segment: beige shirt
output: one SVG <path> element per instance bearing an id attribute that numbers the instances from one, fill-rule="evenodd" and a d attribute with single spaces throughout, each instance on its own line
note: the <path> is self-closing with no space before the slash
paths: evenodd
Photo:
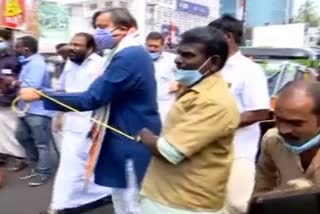
<path id="1" fill-rule="evenodd" d="M 181 95 L 175 103 L 169 114 L 163 130 L 162 137 L 166 139 L 170 144 L 188 158 L 175 165 L 171 163 L 163 158 L 153 157 L 144 180 L 142 190 L 142 195 L 162 205 L 183 209 L 216 211 L 223 208 L 227 181 L 233 156 L 233 137 L 240 120 L 240 115 L 235 100 L 229 90 L 227 83 L 222 79 L 221 75 L 217 73 L 205 79 L 201 82 Z"/>
<path id="2" fill-rule="evenodd" d="M 315 187 L 320 186 L 320 150 L 317 154 L 306 171 L 302 167 L 299 155 L 294 153 L 286 148 L 282 142 L 282 138 L 278 134 L 277 128 L 275 128 L 268 131 L 263 138 L 261 154 L 259 161 L 257 165 L 256 180 L 254 194 L 261 193 L 281 189 L 286 189 L 289 181 L 302 178 L 309 180 Z"/>

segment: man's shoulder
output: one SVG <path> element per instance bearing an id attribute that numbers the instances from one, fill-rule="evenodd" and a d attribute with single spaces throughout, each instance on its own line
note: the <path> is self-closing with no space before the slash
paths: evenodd
<path id="1" fill-rule="evenodd" d="M 278 149 L 280 145 L 281 147 L 283 146 L 282 139 L 278 132 L 277 128 L 272 128 L 267 131 L 263 137 L 262 142 L 263 148 L 270 150 L 270 149 L 275 150 L 273 149 Z"/>
<path id="2" fill-rule="evenodd" d="M 127 47 L 119 51 L 116 55 L 119 56 L 138 56 L 142 55 L 144 56 L 148 56 L 145 50 L 142 46 L 138 45 L 137 46 L 133 46 Z"/>
<path id="3" fill-rule="evenodd" d="M 92 53 L 89 57 L 92 61 L 98 61 L 99 62 L 104 60 L 103 57 L 102 57 L 96 53 Z"/>
<path id="4" fill-rule="evenodd" d="M 238 54 L 237 54 L 236 58 L 237 59 L 232 62 L 233 65 L 239 67 L 239 72 L 250 75 L 258 73 L 263 74 L 264 74 L 262 67 L 251 59 L 247 57 L 241 53 L 240 53 Z"/>
<path id="5" fill-rule="evenodd" d="M 231 112 L 238 114 L 239 114 L 239 111 L 237 105 L 233 96 L 230 92 L 228 85 L 224 80 L 220 74 L 221 73 L 217 73 L 208 78 L 207 79 L 205 83 L 201 88 L 201 90 L 199 94 L 198 93 L 199 100 L 201 100 L 206 103 L 217 107 L 223 109 L 224 111 Z M 215 92 L 219 91 L 219 93 Z"/>
<path id="6" fill-rule="evenodd" d="M 118 61 L 117 62 L 121 64 L 125 64 L 128 66 L 126 67 L 131 66 L 131 70 L 133 70 L 137 69 L 141 70 L 141 67 L 145 67 L 145 70 L 152 69 L 154 68 L 153 63 L 150 57 L 142 46 L 132 46 L 123 49 L 116 54 L 115 55 L 112 60 L 114 62 Z"/>
<path id="7" fill-rule="evenodd" d="M 40 54 L 35 54 L 31 59 L 29 63 L 34 66 L 35 65 L 39 65 L 37 66 L 41 65 L 45 65 L 46 64 L 44 56 L 43 56 Z"/>

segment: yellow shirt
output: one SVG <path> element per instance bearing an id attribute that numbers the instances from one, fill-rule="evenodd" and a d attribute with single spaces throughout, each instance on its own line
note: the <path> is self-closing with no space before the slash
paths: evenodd
<path id="1" fill-rule="evenodd" d="M 219 73 L 217 73 L 203 80 L 195 86 L 183 93 L 178 99 L 169 113 L 163 130 L 162 137 L 169 143 L 186 157 L 183 161 L 175 165 L 171 163 L 163 158 L 154 157 L 151 162 L 144 180 L 142 190 L 143 196 L 163 205 L 183 209 L 216 211 L 223 208 L 225 196 L 226 187 L 233 155 L 233 146 L 232 144 L 234 133 L 240 121 L 240 115 L 234 99 L 230 92 L 227 84 L 222 78 Z"/>

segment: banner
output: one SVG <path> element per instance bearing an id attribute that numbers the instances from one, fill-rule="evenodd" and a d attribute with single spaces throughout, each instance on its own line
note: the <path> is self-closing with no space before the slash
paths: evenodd
<path id="1" fill-rule="evenodd" d="M 1 14 L 1 20 L 0 25 L 9 28 L 17 29 L 21 30 L 25 29 L 26 23 L 26 13 L 25 0 L 1 0 L 1 4 L 0 7 L 1 11 L 0 16 Z"/>
<path id="2" fill-rule="evenodd" d="M 56 44 L 63 42 L 69 42 L 69 25 L 70 11 L 67 6 L 51 2 L 40 1 L 38 8 L 38 15 L 40 34 L 40 47 L 43 48 L 43 51 L 53 51 Z"/>

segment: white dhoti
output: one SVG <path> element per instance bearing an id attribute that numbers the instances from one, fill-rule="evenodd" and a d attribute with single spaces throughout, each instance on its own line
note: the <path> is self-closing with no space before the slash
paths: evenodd
<path id="1" fill-rule="evenodd" d="M 15 136 L 15 132 L 17 127 L 18 119 L 15 113 L 11 111 L 12 110 L 8 107 L 0 107 L 0 153 L 3 154 L 9 155 L 22 158 L 25 158 L 25 152 L 23 148 L 16 139 Z"/>
<path id="2" fill-rule="evenodd" d="M 115 214 L 141 214 L 140 204 L 139 189 L 137 182 L 135 170 L 133 161 L 132 159 L 128 159 L 126 163 L 126 172 L 127 184 L 127 188 L 113 188 L 112 191 L 112 198 L 114 209 Z"/>
<path id="3" fill-rule="evenodd" d="M 111 195 L 111 189 L 106 187 L 95 185 L 92 177 L 87 189 L 84 189 L 86 168 L 89 157 L 89 152 L 91 145 L 91 139 L 87 138 L 88 132 L 81 132 L 63 131 L 61 144 L 60 163 L 56 176 L 53 191 L 50 209 L 53 210 L 59 210 L 78 207 L 98 200 L 104 197 Z M 74 124 L 80 125 L 74 120 Z"/>
<path id="4" fill-rule="evenodd" d="M 83 112 L 79 113 L 69 112 L 64 114 L 63 130 L 61 136 L 56 135 L 56 139 L 60 139 L 60 161 L 53 189 L 51 205 L 50 210 L 61 210 L 70 208 L 74 208 L 96 201 L 105 197 L 111 195 L 111 189 L 106 187 L 95 185 L 92 177 L 89 184 L 85 189 L 85 179 L 86 169 L 89 158 L 89 152 L 93 141 L 87 137 L 88 134 L 92 127 L 91 118 L 93 112 Z M 87 90 L 91 84 L 98 76 L 104 72 L 105 64 L 105 59 L 104 59 L 93 53 L 80 65 L 67 60 L 63 73 L 60 77 L 60 87 L 56 87 L 67 92 L 82 92 Z"/>

